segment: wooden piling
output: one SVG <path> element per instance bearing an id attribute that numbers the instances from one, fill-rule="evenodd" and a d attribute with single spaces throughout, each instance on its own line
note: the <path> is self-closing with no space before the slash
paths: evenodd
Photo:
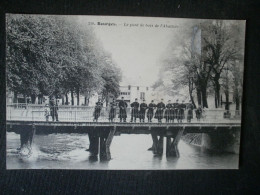
<path id="1" fill-rule="evenodd" d="M 20 132 L 20 136 L 21 150 L 24 146 L 25 147 L 31 148 L 31 146 L 35 132 L 36 129 L 34 125 L 32 125 L 31 129 L 30 127 L 25 129 L 22 129 Z"/>
<path id="2" fill-rule="evenodd" d="M 93 155 L 98 155 L 99 151 L 99 138 L 97 132 L 91 131 L 93 132 L 89 132 L 89 135 L 88 133 L 90 143 L 89 146 L 89 152 Z"/>
<path id="3" fill-rule="evenodd" d="M 105 137 L 100 137 L 100 159 L 103 160 L 109 160 L 111 159 L 110 146 L 112 142 L 112 140 L 116 131 L 116 128 L 115 127 L 109 130 L 105 130 Z"/>

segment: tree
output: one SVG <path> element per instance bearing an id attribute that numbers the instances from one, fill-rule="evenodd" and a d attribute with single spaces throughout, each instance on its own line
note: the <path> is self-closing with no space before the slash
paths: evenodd
<path id="1" fill-rule="evenodd" d="M 65 97 L 68 104 L 68 93 L 71 92 L 72 104 L 74 104 L 74 93 L 77 93 L 77 105 L 79 105 L 79 98 L 80 94 L 87 94 L 91 91 L 99 93 L 106 91 L 116 94 L 119 89 L 120 71 L 114 64 L 109 64 L 104 61 L 105 56 L 107 55 L 95 36 L 94 30 L 77 22 L 77 18 L 65 16 L 49 16 L 27 15 L 7 15 L 7 53 L 6 57 L 7 71 L 7 85 L 10 90 L 25 96 L 31 96 L 33 103 L 37 96 L 42 97 L 44 95 L 60 97 Z"/>
<path id="2" fill-rule="evenodd" d="M 202 42 L 204 50 L 203 51 L 204 62 L 211 66 L 212 71 L 210 76 L 212 81 L 214 85 L 215 93 L 215 108 L 219 107 L 220 101 L 220 82 L 221 74 L 223 70 L 227 64 L 232 62 L 237 59 L 241 49 L 241 44 L 240 37 L 234 35 L 238 33 L 237 26 L 231 22 L 220 20 L 209 21 L 205 22 L 201 25 L 202 33 L 203 31 L 202 38 L 203 42 Z"/>

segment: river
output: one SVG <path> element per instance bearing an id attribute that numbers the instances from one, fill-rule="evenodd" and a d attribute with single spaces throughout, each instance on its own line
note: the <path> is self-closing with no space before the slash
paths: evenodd
<path id="1" fill-rule="evenodd" d="M 99 157 L 92 157 L 86 149 L 89 145 L 88 134 L 61 134 L 35 135 L 32 146 L 32 155 L 28 156 L 21 156 L 17 149 L 20 145 L 20 136 L 12 132 L 7 132 L 6 161 L 6 165 L 7 169 L 101 169 L 118 170 L 127 169 L 134 170 L 143 169 L 150 170 L 181 169 L 237 169 L 238 165 L 239 155 L 228 153 L 218 153 L 207 150 L 197 146 L 190 145 L 181 140 L 179 143 L 180 158 L 166 158 L 164 146 L 164 154 L 161 156 L 155 156 L 152 152 L 147 150 L 152 144 L 152 140 L 150 135 L 125 135 L 115 136 L 113 140 L 110 148 L 112 159 L 109 161 L 99 161 Z"/>

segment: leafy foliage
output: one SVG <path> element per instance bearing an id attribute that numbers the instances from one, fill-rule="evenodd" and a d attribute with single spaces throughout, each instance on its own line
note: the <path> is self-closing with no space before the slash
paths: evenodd
<path id="1" fill-rule="evenodd" d="M 8 88 L 15 92 L 29 96 L 48 95 L 61 96 L 73 91 L 84 94 L 89 91 L 93 91 L 104 94 L 104 91 L 108 91 L 116 96 L 119 89 L 119 81 L 121 80 L 120 71 L 112 61 L 111 57 L 105 52 L 96 38 L 93 29 L 80 25 L 75 18 L 71 18 L 64 16 L 47 16 L 25 15 L 13 15 L 7 15 L 6 26 L 6 40 L 7 48 L 6 52 L 7 76 L 7 84 Z"/>

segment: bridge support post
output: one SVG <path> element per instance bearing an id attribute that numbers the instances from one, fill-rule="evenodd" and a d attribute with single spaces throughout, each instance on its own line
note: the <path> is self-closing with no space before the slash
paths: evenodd
<path id="1" fill-rule="evenodd" d="M 159 135 L 160 136 L 158 140 L 158 136 L 157 132 L 156 131 L 152 131 L 151 133 L 153 141 L 153 147 L 152 145 L 153 153 L 156 154 L 163 154 L 163 142 L 164 138 L 163 135 Z"/>
<path id="2" fill-rule="evenodd" d="M 173 139 L 172 141 L 172 137 L 168 136 L 167 138 L 166 151 L 166 156 L 168 156 L 179 157 L 180 155 L 179 156 L 178 144 L 184 131 L 184 129 L 180 129 L 179 131 L 178 129 L 177 135 L 176 133 L 173 137 Z"/>
<path id="3" fill-rule="evenodd" d="M 112 142 L 112 140 L 116 131 L 116 130 L 115 126 L 114 128 L 107 131 L 105 131 L 104 136 L 106 137 L 101 136 L 100 139 L 100 159 L 103 160 L 109 160 L 111 159 L 110 146 Z"/>
<path id="4" fill-rule="evenodd" d="M 99 147 L 99 138 L 97 134 L 98 133 L 92 132 L 91 132 L 87 135 L 89 135 L 89 139 L 90 143 L 89 146 L 89 150 L 92 155 L 98 155 Z"/>
<path id="5" fill-rule="evenodd" d="M 26 127 L 21 129 L 20 132 L 20 139 L 21 145 L 20 147 L 21 151 L 25 148 L 27 148 L 29 151 L 29 155 L 31 152 L 31 147 L 33 139 L 34 134 L 36 129 L 34 124 L 32 127 L 33 128 L 27 128 L 27 125 Z"/>

